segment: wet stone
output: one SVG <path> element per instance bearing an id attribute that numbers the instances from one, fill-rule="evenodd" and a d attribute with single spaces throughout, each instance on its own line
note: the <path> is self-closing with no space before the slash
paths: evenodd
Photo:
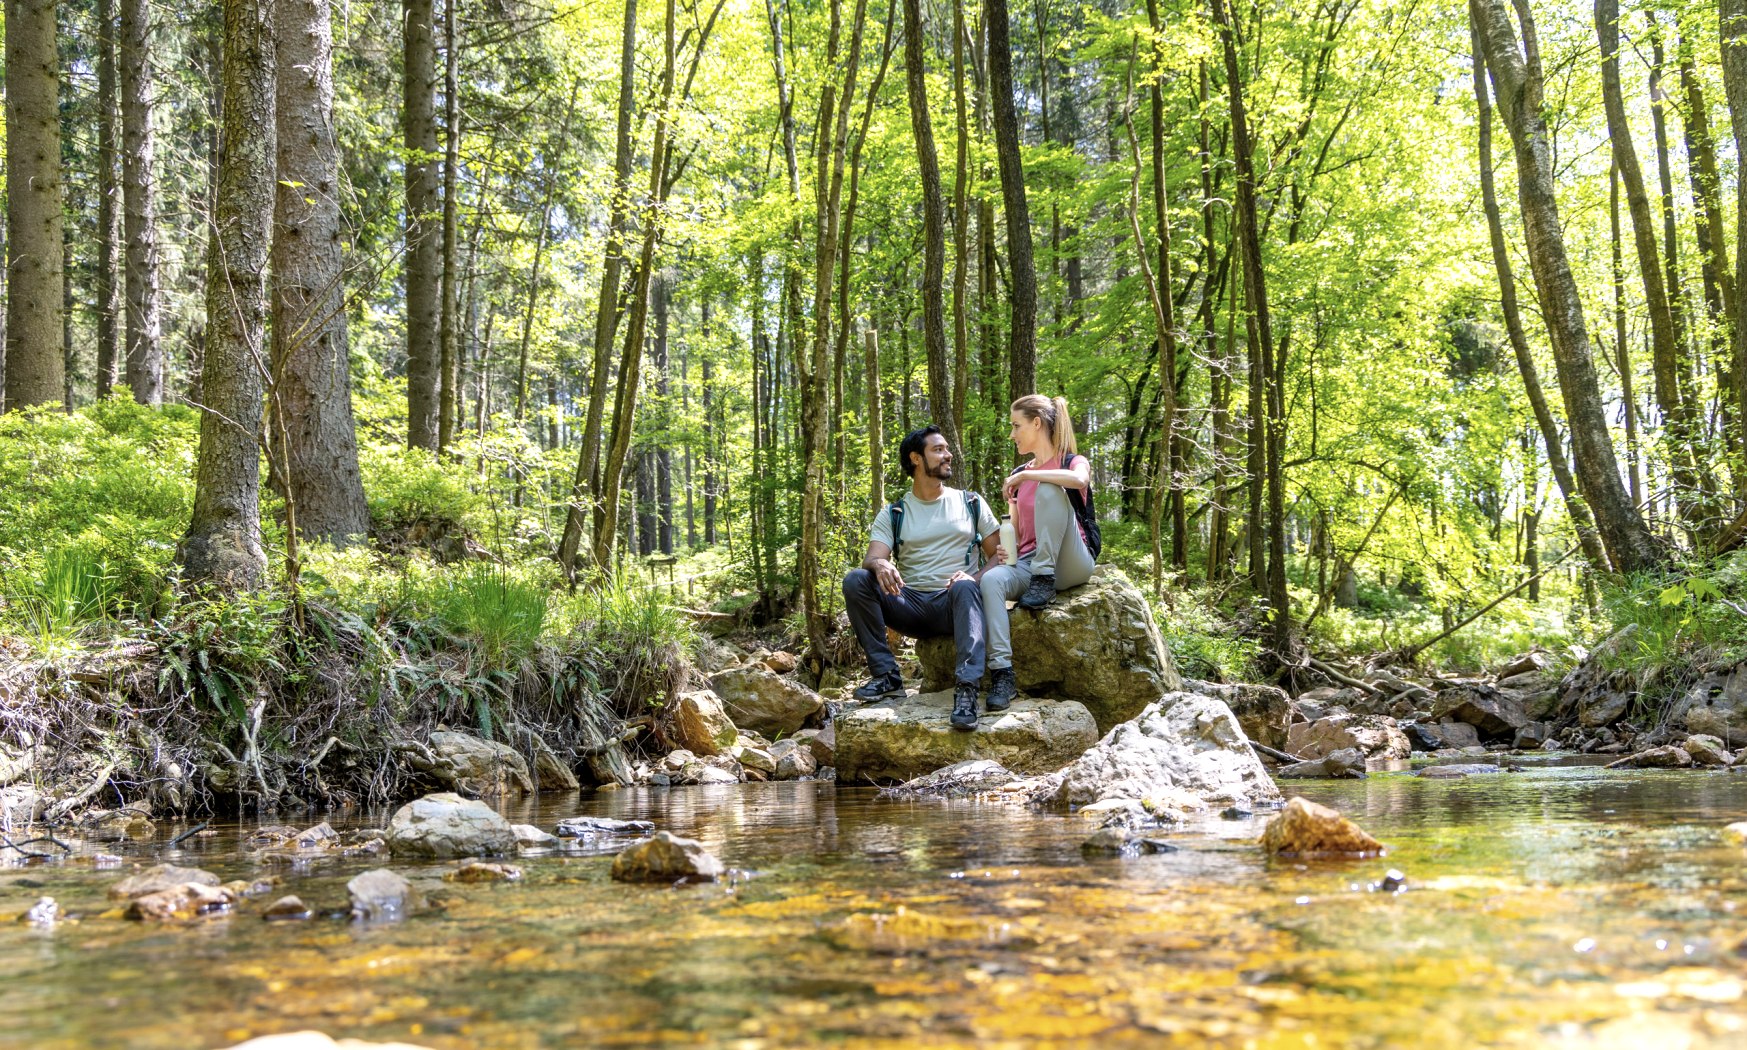
<path id="1" fill-rule="evenodd" d="M 227 890 L 210 884 L 188 883 L 142 895 L 133 900 L 126 913 L 128 919 L 155 921 L 168 921 L 192 919 L 201 916 L 222 914 L 229 911 L 235 899 Z"/>
<path id="2" fill-rule="evenodd" d="M 59 906 L 53 897 L 43 896 L 38 899 L 36 903 L 19 917 L 19 921 L 40 926 L 51 926 L 60 918 Z"/>
<path id="3" fill-rule="evenodd" d="M 712 881 L 724 873 L 724 865 L 697 841 L 675 836 L 663 830 L 646 842 L 629 847 L 616 856 L 612 868 L 612 878 L 618 881 L 640 882 Z"/>
<path id="4" fill-rule="evenodd" d="M 1293 797 L 1280 814 L 1267 825 L 1261 840 L 1264 849 L 1273 854 L 1314 855 L 1318 854 L 1369 855 L 1381 852 L 1382 844 L 1335 810 L 1309 801 L 1301 797 Z"/>
<path id="5" fill-rule="evenodd" d="M 589 839 L 608 836 L 642 836 L 654 832 L 655 826 L 653 822 L 645 820 L 621 820 L 603 817 L 578 816 L 561 820 L 555 828 L 558 837 Z"/>
<path id="6" fill-rule="evenodd" d="M 217 887 L 220 881 L 216 875 L 201 869 L 180 867 L 173 865 L 158 865 L 128 877 L 111 887 L 108 894 L 111 900 L 133 900 L 150 894 L 173 889 L 189 884 L 196 884 Z"/>
<path id="7" fill-rule="evenodd" d="M 273 902 L 262 913 L 262 919 L 273 922 L 302 921 L 310 919 L 314 913 L 297 895 L 287 895 Z"/>
<path id="8" fill-rule="evenodd" d="M 1664 745 L 1632 754 L 1622 759 L 1607 764 L 1606 768 L 1686 768 L 1693 765 L 1693 758 L 1685 749 L 1674 745 Z"/>
<path id="9" fill-rule="evenodd" d="M 559 838 L 532 825 L 524 824 L 516 824 L 511 826 L 520 848 L 524 850 L 554 848 L 560 845 Z"/>
<path id="10" fill-rule="evenodd" d="M 523 873 L 519 866 L 502 863 L 475 860 L 443 875 L 445 881 L 465 883 L 507 882 L 521 880 Z"/>
<path id="11" fill-rule="evenodd" d="M 1089 855 L 1108 855 L 1129 856 L 1177 851 L 1178 847 L 1166 841 L 1146 836 L 1127 828 L 1113 825 L 1102 828 L 1085 841 L 1081 847 L 1082 853 Z"/>
<path id="12" fill-rule="evenodd" d="M 1389 869 L 1382 878 L 1375 886 L 1380 892 L 1394 893 L 1402 891 L 1406 886 L 1406 877 L 1402 872 L 1396 869 Z"/>
<path id="13" fill-rule="evenodd" d="M 346 884 L 351 903 L 351 916 L 354 921 L 373 922 L 398 920 L 422 905 L 422 897 L 402 875 L 386 869 L 375 869 L 356 876 Z"/>

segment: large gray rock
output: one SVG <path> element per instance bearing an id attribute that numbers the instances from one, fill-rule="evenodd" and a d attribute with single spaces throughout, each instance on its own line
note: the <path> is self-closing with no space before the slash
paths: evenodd
<path id="1" fill-rule="evenodd" d="M 441 785 L 476 794 L 533 793 L 534 787 L 525 758 L 512 747 L 464 733 L 452 731 L 437 731 L 429 735 L 429 756 L 417 751 L 408 752 L 409 763 Z"/>
<path id="2" fill-rule="evenodd" d="M 1475 726 L 1483 740 L 1511 741 L 1517 731 L 1532 720 L 1515 697 L 1487 685 L 1465 685 L 1443 690 L 1429 714 L 1434 721 L 1455 721 Z"/>
<path id="3" fill-rule="evenodd" d="M 1027 694 L 1079 701 L 1091 712 L 1101 733 L 1130 719 L 1163 694 L 1182 689 L 1182 681 L 1142 594 L 1119 569 L 1101 565 L 1085 585 L 1062 592 L 1046 609 L 1035 612 L 1013 607 L 1011 615 L 1014 668 L 1019 688 Z M 919 641 L 916 649 L 922 666 L 925 693 L 952 688 L 956 656 L 952 638 L 932 638 Z"/>
<path id="4" fill-rule="evenodd" d="M 1342 713 L 1327 716 L 1314 722 L 1292 724 L 1284 750 L 1303 759 L 1319 759 L 1343 750 L 1356 749 L 1369 758 L 1406 759 L 1411 753 L 1410 740 L 1394 721 L 1388 717 Z"/>
<path id="5" fill-rule="evenodd" d="M 1747 662 L 1733 667 L 1714 670 L 1692 686 L 1671 715 L 1694 733 L 1714 736 L 1732 746 L 1747 744 Z"/>
<path id="6" fill-rule="evenodd" d="M 846 711 L 836 721 L 835 761 L 839 780 L 876 782 L 907 781 L 957 763 L 975 759 L 990 759 L 1015 772 L 1038 774 L 1058 770 L 1094 744 L 1098 738 L 1097 726 L 1087 708 L 1078 702 L 1019 698 L 1004 712 L 982 714 L 975 732 L 954 731 L 948 723 L 952 705 L 952 691 L 920 694 Z"/>
<path id="7" fill-rule="evenodd" d="M 1249 683 L 1212 683 L 1185 679 L 1183 689 L 1223 701 L 1230 708 L 1249 739 L 1277 749 L 1286 748 L 1293 710 L 1292 700 L 1284 690 L 1274 686 Z"/>
<path id="8" fill-rule="evenodd" d="M 734 726 L 773 736 L 792 734 L 823 707 L 824 701 L 819 695 L 794 680 L 780 676 L 761 666 L 748 666 L 721 671 L 711 677 L 711 686 L 722 701 Z"/>
<path id="9" fill-rule="evenodd" d="M 1042 779 L 1034 795 L 1039 801 L 1054 800 L 1076 805 L 1118 799 L 1151 800 L 1168 808 L 1185 808 L 1189 800 L 1254 804 L 1279 798 L 1279 791 L 1253 750 L 1231 710 L 1219 700 L 1190 693 L 1170 693 L 1148 707 L 1134 720 L 1121 724 L 1061 772 Z"/>
<path id="10" fill-rule="evenodd" d="M 510 823 L 487 804 L 451 793 L 436 793 L 402 806 L 394 815 L 387 830 L 386 838 L 391 852 L 396 855 L 439 858 L 513 854 L 517 848 L 517 839 Z"/>

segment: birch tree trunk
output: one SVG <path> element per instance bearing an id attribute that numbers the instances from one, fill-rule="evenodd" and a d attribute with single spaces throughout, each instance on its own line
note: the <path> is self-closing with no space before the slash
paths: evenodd
<path id="1" fill-rule="evenodd" d="M 1544 316 L 1552 341 L 1559 382 L 1571 431 L 1577 482 L 1590 504 L 1611 562 L 1620 571 L 1633 572 L 1660 564 L 1663 554 L 1622 485 L 1604 413 L 1579 291 L 1569 265 L 1554 192 L 1550 151 L 1542 107 L 1542 72 L 1532 18 L 1525 18 L 1521 45 L 1505 0 L 1469 0 L 1470 13 L 1481 30 L 1481 41 L 1499 108 L 1511 134 L 1516 160 L 1520 204 L 1531 263 Z"/>

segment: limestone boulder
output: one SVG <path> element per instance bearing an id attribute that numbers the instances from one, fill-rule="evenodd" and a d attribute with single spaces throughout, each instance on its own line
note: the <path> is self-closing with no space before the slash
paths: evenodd
<path id="1" fill-rule="evenodd" d="M 1295 796 L 1266 827 L 1260 843 L 1270 854 L 1307 855 L 1325 854 L 1356 855 L 1374 854 L 1381 851 L 1383 845 L 1337 811 Z"/>
<path id="2" fill-rule="evenodd" d="M 180 885 L 162 889 L 136 897 L 131 902 L 125 914 L 130 919 L 154 921 L 186 920 L 202 916 L 228 913 L 237 898 L 223 887 L 193 882 Z"/>
<path id="3" fill-rule="evenodd" d="M 570 764 L 561 758 L 543 741 L 535 737 L 534 742 L 534 753 L 535 761 L 534 772 L 536 785 L 540 791 L 575 791 L 580 789 L 581 784 Z"/>
<path id="4" fill-rule="evenodd" d="M 812 750 L 805 742 L 791 738 L 779 741 L 773 745 L 770 753 L 775 761 L 775 767 L 771 774 L 775 780 L 797 780 L 817 773 L 818 765 Z"/>
<path id="5" fill-rule="evenodd" d="M 452 731 L 436 731 L 429 736 L 429 756 L 416 751 L 409 753 L 408 760 L 413 767 L 443 786 L 479 795 L 499 795 L 507 793 L 531 794 L 535 790 L 526 761 L 520 753 L 506 744 L 485 740 L 470 734 Z"/>
<path id="6" fill-rule="evenodd" d="M 735 726 L 773 736 L 792 734 L 825 706 L 822 697 L 794 680 L 780 676 L 760 665 L 722 670 L 711 677 L 711 687 L 722 700 L 727 715 Z"/>
<path id="7" fill-rule="evenodd" d="M 1172 808 L 1184 808 L 1180 803 L 1193 799 L 1204 803 L 1255 803 L 1277 799 L 1280 792 L 1250 745 L 1234 714 L 1221 700 L 1176 691 L 1149 705 L 1135 719 L 1118 725 L 1070 765 L 1053 776 L 1043 778 L 1033 796 L 1039 801 L 1056 801 L 1077 805 L 1117 799 L 1172 800 Z"/>
<path id="8" fill-rule="evenodd" d="M 1117 568 L 1100 565 L 1086 584 L 1060 593 L 1053 603 L 1037 613 L 1014 606 L 1010 613 L 1015 675 L 1019 689 L 1026 694 L 1078 701 L 1090 711 L 1101 733 L 1134 717 L 1160 696 L 1182 689 L 1182 681 L 1142 592 Z M 922 666 L 925 693 L 952 688 L 955 647 L 950 637 L 919 640 L 916 651 Z"/>
<path id="9" fill-rule="evenodd" d="M 672 716 L 675 735 L 684 748 L 701 755 L 719 754 L 734 746 L 738 738 L 738 729 L 727 713 L 721 698 L 709 689 L 680 693 L 676 698 Z"/>
<path id="10" fill-rule="evenodd" d="M 1287 693 L 1278 687 L 1252 683 L 1218 684 L 1185 679 L 1183 686 L 1185 690 L 1221 700 L 1231 709 L 1250 740 L 1278 749 L 1286 748 L 1289 731 L 1293 720 L 1293 703 Z"/>
<path id="11" fill-rule="evenodd" d="M 953 698 L 951 690 L 920 694 L 846 711 L 836 719 L 835 764 L 840 781 L 879 782 L 908 781 L 954 764 L 976 759 L 988 759 L 1019 773 L 1040 774 L 1060 769 L 1098 741 L 1097 725 L 1086 707 L 1077 701 L 1019 698 L 1004 712 L 982 714 L 975 732 L 956 731 L 949 724 Z"/>
<path id="12" fill-rule="evenodd" d="M 426 796 L 402 807 L 395 813 L 387 830 L 386 839 L 391 852 L 398 856 L 442 858 L 513 854 L 517 847 L 517 839 L 510 823 L 487 804 L 451 793 L 439 793 Z"/>
<path id="13" fill-rule="evenodd" d="M 1717 737 L 1709 735 L 1695 734 L 1688 737 L 1680 746 L 1690 755 L 1695 765 L 1709 767 L 1727 767 L 1734 764 L 1735 757 Z"/>
<path id="14" fill-rule="evenodd" d="M 1606 768 L 1688 768 L 1694 764 L 1691 754 L 1681 747 L 1674 745 L 1662 745 L 1641 751 L 1607 764 Z"/>
<path id="15" fill-rule="evenodd" d="M 1319 759 L 1341 751 L 1356 749 L 1367 758 L 1402 759 L 1409 757 L 1412 748 L 1409 739 L 1391 717 L 1342 713 L 1325 717 L 1314 722 L 1292 724 L 1284 750 L 1303 759 Z"/>
<path id="16" fill-rule="evenodd" d="M 1449 688 L 1440 693 L 1430 713 L 1433 720 L 1465 723 L 1475 727 L 1483 740 L 1510 742 L 1517 731 L 1532 720 L 1515 697 L 1498 689 L 1480 683 Z"/>

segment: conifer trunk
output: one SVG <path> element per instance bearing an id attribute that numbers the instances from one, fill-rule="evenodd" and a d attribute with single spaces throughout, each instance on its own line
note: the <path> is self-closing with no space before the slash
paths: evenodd
<path id="1" fill-rule="evenodd" d="M 8 225 L 5 409 L 63 401 L 65 368 L 62 350 L 63 245 L 61 153 L 55 4 L 47 0 L 7 0 L 5 7 L 5 97 L 7 221 Z"/>
<path id="2" fill-rule="evenodd" d="M 369 520 L 358 460 L 351 395 L 338 153 L 334 125 L 333 51 L 330 0 L 277 0 L 275 45 L 278 74 L 276 93 L 277 180 L 274 216 L 272 325 L 275 426 L 283 425 L 286 447 L 280 451 L 301 537 L 342 545 L 368 532 Z"/>
<path id="3" fill-rule="evenodd" d="M 98 207 L 97 252 L 95 275 L 97 346 L 95 393 L 99 401 L 109 397 L 119 377 L 118 326 L 121 316 L 116 277 L 121 236 L 119 203 L 121 195 L 117 135 L 117 35 L 115 0 L 98 0 L 97 181 Z"/>
<path id="4" fill-rule="evenodd" d="M 987 34 L 989 91 L 1008 238 L 1011 307 L 1009 336 L 1009 389 L 1014 398 L 1036 392 L 1036 337 L 1037 289 L 1030 222 L 1020 147 L 1020 130 L 1015 106 L 1008 6 L 1006 0 L 984 0 L 985 30 Z"/>
<path id="5" fill-rule="evenodd" d="M 153 84 L 150 42 L 150 6 L 147 0 L 120 0 L 120 67 L 122 142 L 122 176 L 124 200 L 126 339 L 126 378 L 136 401 L 152 406 L 163 401 L 163 364 L 159 300 L 159 261 L 153 169 L 155 145 L 152 123 Z"/>
<path id="6" fill-rule="evenodd" d="M 923 234 L 922 315 L 928 379 L 928 395 L 933 423 L 940 426 L 948 445 L 958 454 L 963 448 L 951 411 L 952 391 L 943 306 L 944 256 L 944 202 L 926 88 L 924 52 L 924 27 L 919 0 L 903 0 L 905 16 L 905 57 L 907 97 L 921 183 Z"/>
<path id="7" fill-rule="evenodd" d="M 261 0 L 225 0 L 223 7 L 223 117 L 214 221 L 215 244 L 207 286 L 208 335 L 202 371 L 202 412 L 192 521 L 177 553 L 186 581 L 227 591 L 251 590 L 262 585 L 266 565 L 259 528 L 259 480 L 261 400 L 266 363 L 267 273 L 274 201 L 274 42 L 270 18 L 272 5 Z"/>
<path id="8" fill-rule="evenodd" d="M 402 125 L 405 153 L 405 252 L 403 263 L 405 281 L 409 447 L 434 450 L 438 447 L 439 381 L 441 354 L 439 331 L 442 230 L 438 139 L 435 115 L 436 47 L 433 0 L 403 0 L 403 94 Z"/>

